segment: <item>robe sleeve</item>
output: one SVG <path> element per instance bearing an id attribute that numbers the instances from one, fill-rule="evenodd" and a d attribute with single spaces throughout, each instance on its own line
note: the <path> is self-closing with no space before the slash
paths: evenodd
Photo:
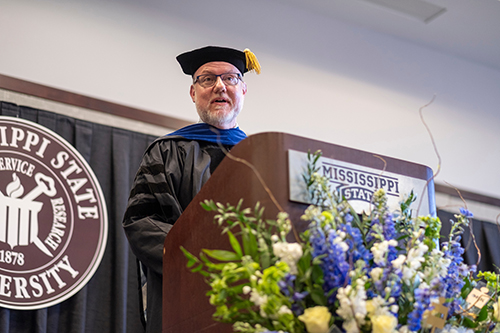
<path id="1" fill-rule="evenodd" d="M 179 179 L 183 165 L 179 165 L 183 154 L 182 150 L 171 143 L 161 144 L 156 142 L 146 152 L 136 175 L 129 199 L 123 222 L 123 226 L 133 252 L 141 262 L 157 273 L 162 274 L 163 247 L 166 236 L 174 223 L 183 211 L 176 194 L 176 179 Z"/>

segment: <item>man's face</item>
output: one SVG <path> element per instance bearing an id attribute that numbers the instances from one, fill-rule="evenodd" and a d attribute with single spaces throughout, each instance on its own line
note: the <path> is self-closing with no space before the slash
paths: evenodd
<path id="1" fill-rule="evenodd" d="M 241 80 L 234 86 L 226 86 L 222 81 L 220 77 L 218 77 L 215 84 L 211 87 L 206 88 L 202 87 L 197 83 L 191 84 L 190 93 L 191 97 L 196 106 L 200 119 L 204 122 L 221 129 L 233 128 L 236 124 L 236 119 L 243 106 L 244 98 L 247 91 L 246 84 Z M 232 64 L 225 62 L 210 62 L 201 66 L 194 75 L 194 78 L 203 74 L 214 74 L 218 75 L 228 73 L 240 73 L 238 69 Z"/>

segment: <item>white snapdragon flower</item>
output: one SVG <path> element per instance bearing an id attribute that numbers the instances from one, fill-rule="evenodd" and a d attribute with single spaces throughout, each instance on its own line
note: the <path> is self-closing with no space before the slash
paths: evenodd
<path id="1" fill-rule="evenodd" d="M 383 242 L 376 243 L 372 246 L 371 251 L 374 257 L 374 261 L 375 263 L 380 265 L 384 263 L 385 262 L 385 258 L 390 246 L 396 246 L 398 245 L 396 240 L 392 239 L 388 241 L 387 240 L 381 241 Z"/>
<path id="2" fill-rule="evenodd" d="M 428 250 L 428 246 L 421 242 L 419 242 L 417 246 L 413 248 L 408 251 L 407 260 L 407 265 L 411 268 L 416 270 L 420 267 L 422 262 L 424 262 L 424 255 Z"/>
<path id="3" fill-rule="evenodd" d="M 401 254 L 401 255 L 398 256 L 398 258 L 394 259 L 391 263 L 394 268 L 397 269 L 402 269 L 403 265 L 404 264 L 406 260 L 406 256 Z"/>
<path id="4" fill-rule="evenodd" d="M 267 295 L 260 295 L 258 291 L 254 288 L 253 288 L 250 294 L 250 296 L 249 300 L 258 306 L 265 305 L 263 304 L 267 303 L 268 298 Z"/>
<path id="5" fill-rule="evenodd" d="M 289 309 L 286 305 L 282 305 L 279 310 L 278 313 L 278 315 L 289 314 L 293 314 L 290 308 Z"/>
<path id="6" fill-rule="evenodd" d="M 324 219 L 324 216 L 322 216 L 322 209 L 319 207 L 314 205 L 310 205 L 305 211 L 303 215 L 301 217 L 302 220 L 311 221 L 315 219 L 322 220 Z"/>
<path id="7" fill-rule="evenodd" d="M 254 303 L 254 304 L 260 308 L 260 316 L 264 318 L 268 317 L 264 310 L 264 307 L 268 300 L 268 299 L 267 295 L 262 295 L 254 288 L 253 288 L 250 294 L 250 296 L 249 300 Z"/>
<path id="8" fill-rule="evenodd" d="M 290 221 L 288 213 L 284 212 L 279 212 L 277 218 L 277 222 L 279 227 L 282 231 L 281 230 L 281 234 L 283 237 L 287 235 L 291 229 L 291 221 Z"/>
<path id="9" fill-rule="evenodd" d="M 297 243 L 277 242 L 273 244 L 273 252 L 280 260 L 284 262 L 289 266 L 291 274 L 296 275 L 298 272 L 297 268 L 297 264 L 298 260 L 302 257 L 303 251 L 301 245 Z"/>
<path id="10" fill-rule="evenodd" d="M 357 282 L 356 293 L 354 298 L 353 299 L 353 309 L 356 314 L 358 314 L 362 315 L 362 320 L 361 318 L 360 323 L 364 323 L 364 318 L 366 315 L 366 300 L 367 298 L 366 293 L 364 287 L 365 283 L 362 279 L 358 279 Z"/>
<path id="11" fill-rule="evenodd" d="M 403 268 L 403 281 L 408 284 L 410 284 L 413 277 L 418 273 L 421 278 L 425 278 L 424 273 L 416 271 L 421 267 L 421 263 L 425 261 L 424 255 L 428 250 L 428 246 L 423 243 L 419 242 L 416 247 L 409 250 L 407 255 L 407 259 Z"/>
<path id="12" fill-rule="evenodd" d="M 379 281 L 382 276 L 383 272 L 383 268 L 379 267 L 378 267 L 371 269 L 370 273 L 369 273 L 374 282 L 375 282 Z"/>
<path id="13" fill-rule="evenodd" d="M 337 237 L 333 240 L 333 244 L 338 244 L 341 248 L 343 252 L 347 252 L 349 249 L 349 247 L 345 241 L 343 241 L 343 237 L 342 239 L 339 235 L 339 237 Z"/>
<path id="14" fill-rule="evenodd" d="M 372 299 L 366 301 L 366 305 L 367 311 L 369 317 L 378 316 L 382 316 L 391 315 L 390 311 L 394 309 L 392 305 L 390 310 L 388 303 L 389 304 L 394 303 L 395 299 L 394 298 L 390 298 L 386 301 L 385 299 L 380 296 L 377 296 Z"/>
<path id="15" fill-rule="evenodd" d="M 431 279 L 435 277 L 445 277 L 448 273 L 448 268 L 451 263 L 451 259 L 444 257 L 444 253 L 438 249 L 434 249 L 431 253 L 430 258 L 431 263 L 424 271 L 425 279 Z"/>
<path id="16" fill-rule="evenodd" d="M 408 285 L 412 283 L 411 282 L 412 278 L 415 276 L 415 271 L 411 269 L 408 267 L 404 267 L 403 270 L 403 275 L 402 277 L 403 281 Z"/>
<path id="17" fill-rule="evenodd" d="M 364 282 L 361 278 L 356 281 L 356 289 L 353 289 L 351 285 L 338 289 L 337 298 L 341 306 L 337 309 L 336 313 L 344 319 L 342 327 L 346 330 L 347 333 L 359 333 L 359 328 L 364 324 L 367 313 L 366 293 L 364 287 Z"/>
<path id="18" fill-rule="evenodd" d="M 293 313 L 290 308 L 289 309 L 286 305 L 282 305 L 277 312 L 269 315 L 269 318 L 274 320 L 278 319 L 281 315 L 289 314 L 293 315 Z M 262 307 L 261 309 L 261 315 L 263 312 Z"/>
<path id="19" fill-rule="evenodd" d="M 360 331 L 357 324 L 356 320 L 352 319 L 348 320 L 345 320 L 342 325 L 342 326 L 346 332 L 347 333 L 359 333 Z"/>
<path id="20" fill-rule="evenodd" d="M 419 284 L 418 288 L 421 289 L 430 289 L 430 286 L 424 281 L 423 281 Z"/>

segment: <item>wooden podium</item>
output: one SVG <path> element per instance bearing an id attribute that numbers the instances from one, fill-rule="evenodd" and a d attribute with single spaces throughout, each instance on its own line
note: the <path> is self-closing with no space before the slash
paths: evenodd
<path id="1" fill-rule="evenodd" d="M 192 273 L 186 268 L 187 261 L 180 249 L 181 245 L 193 254 L 198 255 L 203 248 L 212 249 L 231 249 L 226 235 L 221 235 L 221 230 L 213 221 L 213 214 L 206 212 L 199 203 L 207 199 L 223 203 L 237 204 L 240 199 L 244 198 L 243 207 L 254 207 L 258 201 L 265 207 L 264 218 L 275 219 L 278 211 L 254 173 L 248 166 L 226 157 L 222 162 L 167 235 L 164 246 L 163 283 L 163 333 L 181 333 L 190 332 L 219 333 L 232 332 L 231 325 L 219 323 L 212 320 L 215 308 L 210 305 L 206 293 L 209 288 L 200 274 Z M 432 170 L 425 166 L 388 157 L 379 157 L 367 152 L 282 133 L 261 133 L 247 138 L 233 148 L 230 154 L 248 161 L 257 169 L 283 209 L 290 214 L 290 218 L 298 230 L 304 230 L 308 225 L 299 219 L 308 204 L 289 201 L 288 150 L 304 152 L 321 150 L 324 157 L 372 168 L 427 181 L 432 178 Z M 434 197 L 434 188 L 431 180 L 427 189 L 430 197 Z"/>

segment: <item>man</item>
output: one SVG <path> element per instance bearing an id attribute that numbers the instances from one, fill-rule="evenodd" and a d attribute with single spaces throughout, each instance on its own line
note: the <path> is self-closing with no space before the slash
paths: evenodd
<path id="1" fill-rule="evenodd" d="M 260 73 L 260 67 L 254 55 L 248 49 L 243 52 L 229 48 L 209 46 L 181 54 L 177 58 L 184 73 L 192 76 L 193 82 L 190 88 L 190 94 L 202 122 L 188 126 L 156 140 L 146 150 L 131 191 L 123 223 L 124 229 L 133 251 L 145 269 L 147 280 L 147 311 L 146 332 L 161 332 L 162 324 L 162 264 L 164 239 L 172 226 L 208 179 L 224 156 L 221 146 L 228 150 L 247 136 L 237 126 L 237 117 L 242 108 L 247 89 L 242 75 L 250 69 Z"/>

